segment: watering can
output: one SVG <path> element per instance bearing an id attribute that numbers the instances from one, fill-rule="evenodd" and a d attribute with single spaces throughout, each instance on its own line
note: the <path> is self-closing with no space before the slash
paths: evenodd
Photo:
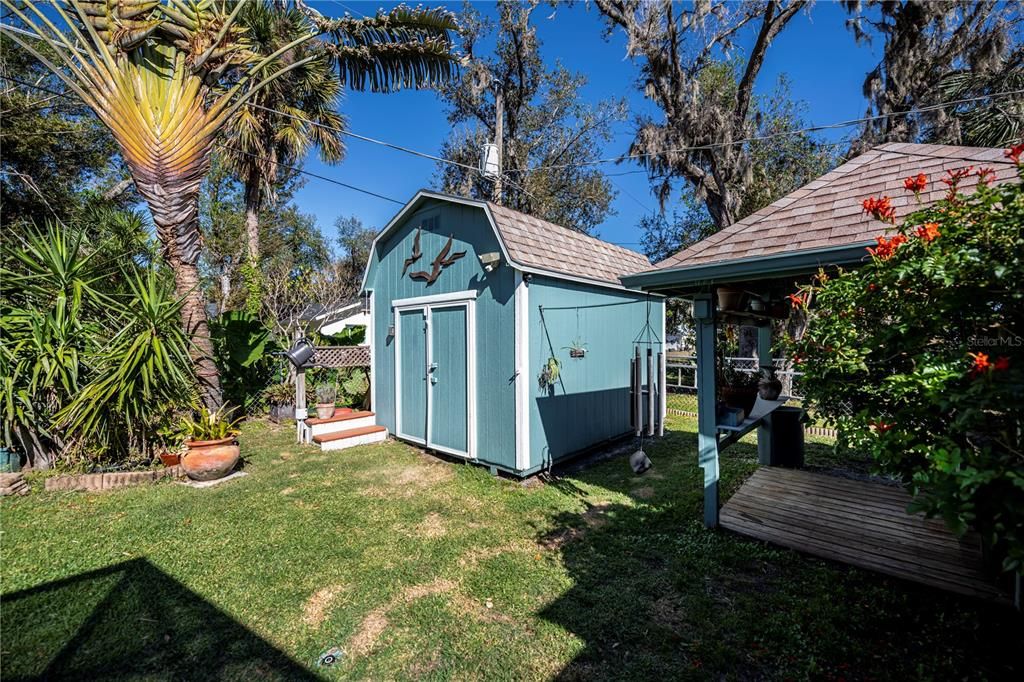
<path id="1" fill-rule="evenodd" d="M 296 367 L 300 368 L 306 365 L 313 357 L 315 353 L 315 347 L 305 338 L 300 338 L 295 343 L 285 354 L 289 361 Z"/>

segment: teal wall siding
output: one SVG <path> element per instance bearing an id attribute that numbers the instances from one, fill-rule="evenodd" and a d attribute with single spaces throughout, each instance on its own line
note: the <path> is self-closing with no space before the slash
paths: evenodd
<path id="1" fill-rule="evenodd" d="M 630 373 L 629 364 L 637 342 L 644 353 L 650 340 L 655 353 L 661 351 L 660 339 L 664 310 L 662 299 L 640 294 L 535 276 L 529 286 L 530 467 L 537 467 L 630 431 L 629 394 Z M 537 380 L 543 366 L 553 354 L 561 363 L 561 376 L 553 389 L 541 390 Z M 578 338 L 588 349 L 583 359 L 571 359 L 568 347 Z M 649 319 L 652 330 L 644 328 Z"/>
<path id="2" fill-rule="evenodd" d="M 374 407 L 379 423 L 395 431 L 394 339 L 387 335 L 388 327 L 394 324 L 391 300 L 477 289 L 476 310 L 477 426 L 478 459 L 511 469 L 515 467 L 515 401 L 513 377 L 515 369 L 514 346 L 514 275 L 512 269 L 504 265 L 491 273 L 485 273 L 478 259 L 478 254 L 500 250 L 499 244 L 481 208 L 428 199 L 379 245 L 372 257 L 366 287 L 373 290 L 376 399 Z M 466 250 L 466 256 L 446 268 L 432 285 L 402 275 L 403 262 L 411 253 L 416 227 L 424 225 L 421 241 L 422 258 L 409 270 L 427 270 L 451 234 L 455 237 L 452 252 Z"/>
<path id="3" fill-rule="evenodd" d="M 467 306 L 439 307 L 432 310 L 431 324 L 433 369 L 430 386 L 432 406 L 431 443 L 460 452 L 468 452 L 467 318 Z"/>

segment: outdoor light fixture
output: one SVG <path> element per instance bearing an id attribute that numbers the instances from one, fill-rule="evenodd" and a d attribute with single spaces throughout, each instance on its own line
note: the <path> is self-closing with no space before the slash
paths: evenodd
<path id="1" fill-rule="evenodd" d="M 479 259 L 486 272 L 491 272 L 499 266 L 501 258 L 500 253 L 496 252 L 487 252 L 479 255 Z"/>
<path id="2" fill-rule="evenodd" d="M 285 354 L 288 359 L 295 367 L 300 368 L 306 365 L 312 358 L 315 352 L 315 349 L 306 338 L 300 338 L 295 343 Z"/>

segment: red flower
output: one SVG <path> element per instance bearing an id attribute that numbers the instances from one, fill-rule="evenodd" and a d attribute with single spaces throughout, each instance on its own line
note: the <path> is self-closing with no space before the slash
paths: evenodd
<path id="1" fill-rule="evenodd" d="M 864 200 L 862 204 L 864 212 L 871 215 L 876 219 L 881 221 L 895 223 L 895 209 L 891 204 L 891 200 L 887 195 L 880 198 L 869 198 Z"/>
<path id="2" fill-rule="evenodd" d="M 797 293 L 788 295 L 787 297 L 790 302 L 793 309 L 797 309 L 802 307 L 806 305 L 807 301 L 807 296 L 805 293 L 797 292 Z"/>
<path id="3" fill-rule="evenodd" d="M 1021 163 L 1021 157 L 1024 156 L 1024 142 L 1004 151 L 1004 155 L 1014 163 L 1020 165 Z"/>
<path id="4" fill-rule="evenodd" d="M 874 292 L 878 290 L 879 288 L 877 284 L 873 283 L 869 283 L 866 289 L 870 292 Z"/>
<path id="5" fill-rule="evenodd" d="M 1001 356 L 993 363 L 992 367 L 994 371 L 1008 371 L 1010 364 L 1010 358 L 1006 356 Z"/>
<path id="6" fill-rule="evenodd" d="M 986 185 L 990 182 L 996 179 L 996 173 L 991 167 L 980 167 L 977 171 L 978 180 L 979 184 L 984 184 Z"/>
<path id="7" fill-rule="evenodd" d="M 883 421 L 873 421 L 875 420 L 869 422 L 869 425 L 873 427 L 879 434 L 883 434 L 887 432 L 892 429 L 894 425 Z"/>
<path id="8" fill-rule="evenodd" d="M 947 176 L 940 180 L 949 187 L 947 195 L 947 199 L 955 199 L 957 189 L 961 180 L 971 174 L 973 166 L 967 166 L 955 170 L 951 169 L 947 170 Z"/>
<path id="9" fill-rule="evenodd" d="M 889 239 L 883 236 L 876 237 L 877 247 L 874 248 L 868 247 L 867 250 L 872 256 L 875 256 L 882 260 L 886 260 L 894 254 L 897 248 L 907 241 L 907 237 L 902 234 L 898 234 Z"/>
<path id="10" fill-rule="evenodd" d="M 970 376 L 973 378 L 988 371 L 992 366 L 990 362 L 989 357 L 986 353 L 967 353 L 974 360 L 970 372 Z"/>
<path id="11" fill-rule="evenodd" d="M 920 173 L 916 176 L 909 177 L 904 180 L 904 186 L 907 191 L 911 191 L 918 194 L 927 188 L 927 177 L 924 173 Z"/>
<path id="12" fill-rule="evenodd" d="M 938 229 L 939 225 L 938 223 L 926 223 L 917 228 L 916 231 L 917 236 L 922 240 L 926 242 L 930 242 L 942 235 Z"/>

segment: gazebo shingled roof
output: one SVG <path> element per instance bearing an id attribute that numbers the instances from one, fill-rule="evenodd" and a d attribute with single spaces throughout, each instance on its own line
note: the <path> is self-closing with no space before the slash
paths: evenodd
<path id="1" fill-rule="evenodd" d="M 875 236 L 885 231 L 885 226 L 862 212 L 861 202 L 867 197 L 889 195 L 899 217 L 917 208 L 915 196 L 903 188 L 904 178 L 924 172 L 929 178 L 928 188 L 920 197 L 925 205 L 936 202 L 945 195 L 947 188 L 940 180 L 947 171 L 969 166 L 993 168 L 998 183 L 1016 179 L 1016 170 L 1000 149 L 922 144 L 892 143 L 871 149 L 782 198 L 709 237 L 688 247 L 648 269 L 628 276 L 625 280 L 628 285 L 648 288 L 648 284 L 717 279 L 713 274 L 729 271 L 735 264 L 741 274 L 755 272 L 754 261 L 762 261 L 770 270 L 802 256 L 803 270 L 814 272 L 819 265 L 857 262 L 866 255 L 862 248 L 873 243 Z M 960 191 L 973 191 L 978 177 L 973 174 L 960 181 Z"/>

